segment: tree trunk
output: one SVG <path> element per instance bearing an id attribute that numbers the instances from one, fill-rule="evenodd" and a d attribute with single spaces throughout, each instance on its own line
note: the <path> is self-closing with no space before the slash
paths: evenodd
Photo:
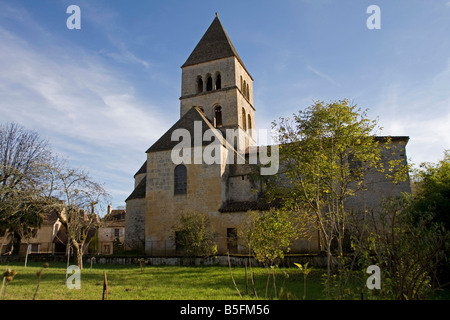
<path id="1" fill-rule="evenodd" d="M 72 243 L 74 250 L 75 257 L 77 265 L 80 269 L 81 271 L 83 267 L 82 259 L 83 253 L 83 248 L 84 247 L 74 240 L 73 239 Z"/>
<path id="2" fill-rule="evenodd" d="M 77 265 L 80 269 L 81 270 L 83 269 L 82 254 L 81 250 L 77 250 L 76 254 L 77 258 Z"/>
<path id="3" fill-rule="evenodd" d="M 326 298 L 329 299 L 330 299 L 330 287 L 331 275 L 332 259 L 331 244 L 331 240 L 328 240 L 326 246 L 327 244 L 327 272 L 326 291 Z"/>

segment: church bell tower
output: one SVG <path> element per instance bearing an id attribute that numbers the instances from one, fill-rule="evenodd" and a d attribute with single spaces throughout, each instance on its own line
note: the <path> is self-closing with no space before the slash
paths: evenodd
<path id="1" fill-rule="evenodd" d="M 244 150 L 249 146 L 256 146 L 255 121 L 255 110 L 253 104 L 253 79 L 245 67 L 223 27 L 216 12 L 216 16 L 204 35 L 186 61 L 182 66 L 182 81 L 180 103 L 180 118 L 194 107 L 198 107 L 210 122 L 225 135 L 228 129 L 236 130 L 240 129 L 239 149 Z"/>

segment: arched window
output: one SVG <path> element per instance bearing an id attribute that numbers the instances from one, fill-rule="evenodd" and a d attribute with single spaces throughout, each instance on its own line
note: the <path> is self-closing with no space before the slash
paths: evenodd
<path id="1" fill-rule="evenodd" d="M 242 108 L 242 128 L 245 132 L 247 130 L 246 123 L 246 113 L 244 108 Z"/>
<path id="2" fill-rule="evenodd" d="M 216 73 L 215 89 L 217 89 L 215 90 L 221 89 L 221 75 L 220 73 Z"/>
<path id="3" fill-rule="evenodd" d="M 174 195 L 180 195 L 187 194 L 187 171 L 186 166 L 182 165 L 177 165 L 174 170 Z"/>
<path id="4" fill-rule="evenodd" d="M 246 96 L 249 101 L 249 86 L 247 83 L 246 92 Z"/>
<path id="5" fill-rule="evenodd" d="M 216 106 L 218 107 L 215 107 L 215 111 L 214 122 L 215 127 L 221 127 L 222 125 L 222 108 L 220 106 Z"/>
<path id="6" fill-rule="evenodd" d="M 246 91 L 247 85 L 245 80 L 244 80 L 242 93 L 244 96 L 245 98 L 247 96 Z"/>
<path id="7" fill-rule="evenodd" d="M 248 114 L 248 118 L 247 125 L 250 135 L 252 135 L 252 125 L 251 118 L 250 114 Z"/>
<path id="8" fill-rule="evenodd" d="M 212 79 L 211 75 L 208 74 L 207 76 L 206 91 L 211 91 L 213 87 L 212 80 Z"/>
<path id="9" fill-rule="evenodd" d="M 201 76 L 198 76 L 197 79 L 197 93 L 199 93 L 203 92 L 203 81 Z"/>
<path id="10" fill-rule="evenodd" d="M 240 80 L 241 90 L 243 93 L 243 80 L 242 76 L 240 76 Z"/>

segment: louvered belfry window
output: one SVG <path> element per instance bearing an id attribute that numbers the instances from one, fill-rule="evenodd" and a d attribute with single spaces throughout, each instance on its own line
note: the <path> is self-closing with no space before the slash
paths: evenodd
<path id="1" fill-rule="evenodd" d="M 215 109 L 215 119 L 214 123 L 215 127 L 221 127 L 222 125 L 222 108 L 219 106 L 218 105 Z"/>

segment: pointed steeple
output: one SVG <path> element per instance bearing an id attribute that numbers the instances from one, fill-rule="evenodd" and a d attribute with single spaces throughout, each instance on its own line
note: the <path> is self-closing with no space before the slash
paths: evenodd
<path id="1" fill-rule="evenodd" d="M 216 11 L 216 15 L 212 23 L 182 67 L 193 65 L 218 59 L 235 56 L 244 67 L 244 65 L 222 25 Z"/>

